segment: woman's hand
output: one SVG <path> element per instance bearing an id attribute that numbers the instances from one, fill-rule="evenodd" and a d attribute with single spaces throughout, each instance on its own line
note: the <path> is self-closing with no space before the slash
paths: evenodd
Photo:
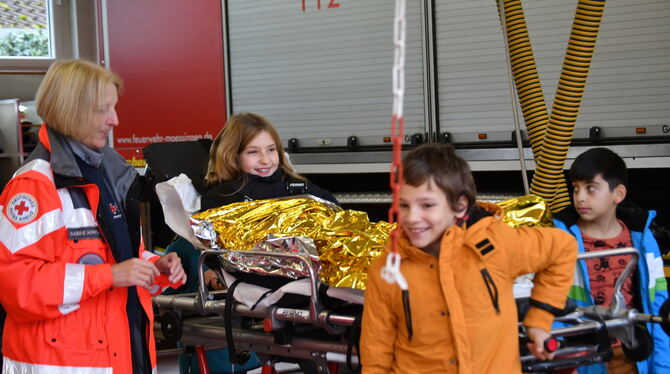
<path id="1" fill-rule="evenodd" d="M 177 254 L 173 252 L 163 256 L 156 261 L 156 266 L 161 273 L 167 275 L 170 282 L 176 284 L 181 283 L 185 283 L 187 278 L 186 274 L 181 264 L 181 260 Z"/>
<path id="2" fill-rule="evenodd" d="M 135 258 L 133 258 L 117 264 L 112 265 L 113 285 L 115 287 L 119 287 L 140 286 L 149 289 L 153 283 L 154 277 L 160 274 L 159 270 L 152 262 Z"/>

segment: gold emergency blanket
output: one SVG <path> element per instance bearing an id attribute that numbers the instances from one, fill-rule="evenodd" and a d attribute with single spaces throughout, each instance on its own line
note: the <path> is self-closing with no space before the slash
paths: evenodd
<path id="1" fill-rule="evenodd" d="M 503 217 L 504 222 L 513 227 L 529 227 L 538 226 L 551 227 L 553 226 L 551 214 L 546 203 L 541 197 L 534 195 L 527 195 L 498 202 L 497 205 L 501 207 L 505 213 Z"/>
<path id="2" fill-rule="evenodd" d="M 233 250 L 251 250 L 260 242 L 270 237 L 304 236 L 313 240 L 317 250 L 321 264 L 320 275 L 323 282 L 332 286 L 365 289 L 368 269 L 372 261 L 383 253 L 385 244 L 394 225 L 386 222 L 370 222 L 366 212 L 351 210 L 344 210 L 329 202 L 316 198 L 303 197 L 299 198 L 281 198 L 235 203 L 203 212 L 193 216 L 193 228 L 197 236 L 206 242 L 210 239 L 209 247 Z"/>

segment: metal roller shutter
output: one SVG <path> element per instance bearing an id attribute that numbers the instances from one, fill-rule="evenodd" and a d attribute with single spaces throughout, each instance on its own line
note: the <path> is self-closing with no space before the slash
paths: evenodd
<path id="1" fill-rule="evenodd" d="M 602 126 L 604 137 L 635 137 L 635 127 L 647 126 L 648 135 L 662 135 L 670 122 L 670 22 L 670 2 L 661 0 L 644 0 L 632 2 L 624 0 L 612 0 L 607 2 L 596 49 L 574 136 L 585 138 L 589 127 Z M 440 131 L 451 133 L 454 142 L 474 142 L 478 132 L 488 132 L 490 140 L 509 140 L 514 126 L 502 32 L 494 0 L 461 0 L 457 1 L 435 1 L 435 13 L 438 108 Z M 551 108 L 577 2 L 562 0 L 534 0 L 522 2 L 547 106 Z"/>
<path id="2" fill-rule="evenodd" d="M 304 12 L 300 1 L 249 0 L 227 0 L 227 26 L 231 100 L 233 112 L 252 111 L 263 115 L 276 125 L 284 142 L 291 138 L 298 138 L 300 146 L 344 146 L 348 136 L 358 136 L 360 145 L 380 145 L 389 133 L 392 103 L 391 74 L 393 59 L 393 28 L 394 2 L 387 0 L 304 0 Z M 425 132 L 424 113 L 423 53 L 421 1 L 408 1 L 407 6 L 407 43 L 405 109 L 406 133 Z"/>

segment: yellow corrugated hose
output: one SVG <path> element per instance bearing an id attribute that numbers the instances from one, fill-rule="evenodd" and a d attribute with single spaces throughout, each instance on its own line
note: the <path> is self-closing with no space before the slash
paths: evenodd
<path id="1" fill-rule="evenodd" d="M 563 178 L 563 171 L 567 154 L 583 95 L 605 5 L 605 0 L 579 0 L 567 48 L 551 113 L 543 142 L 543 150 L 538 160 L 534 176 L 531 185 L 531 191 L 543 197 L 549 201 L 551 211 L 556 212 L 570 205 L 570 199 L 564 182 L 562 186 L 557 185 L 557 181 Z"/>
<path id="2" fill-rule="evenodd" d="M 508 42 L 512 71 L 516 87 L 534 158 L 537 160 L 542 151 L 542 142 L 548 121 L 548 113 L 534 58 L 527 28 L 521 0 L 505 0 L 503 3 Z"/>
<path id="3" fill-rule="evenodd" d="M 564 165 L 580 106 L 593 54 L 606 0 L 579 0 L 557 89 L 551 114 L 547 121 L 547 111 L 534 60 L 524 16 L 520 0 L 507 0 L 503 2 L 505 9 L 505 25 L 507 32 L 513 74 L 536 163 L 536 169 L 531 184 L 531 193 L 538 195 L 548 201 L 551 211 L 556 213 L 571 204 L 563 174 Z"/>

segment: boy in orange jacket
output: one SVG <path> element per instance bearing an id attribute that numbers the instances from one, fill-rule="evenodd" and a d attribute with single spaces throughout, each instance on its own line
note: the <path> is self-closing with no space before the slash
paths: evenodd
<path id="1" fill-rule="evenodd" d="M 386 262 L 387 252 L 374 262 L 369 273 L 362 324 L 361 355 L 364 373 L 520 373 L 517 311 L 513 294 L 514 279 L 519 275 L 535 272 L 534 287 L 531 297 L 531 306 L 524 321 L 530 340 L 529 349 L 540 359 L 551 359 L 553 355 L 543 350 L 543 343 L 548 338 L 554 315 L 563 308 L 571 285 L 577 254 L 577 243 L 570 235 L 554 228 L 512 228 L 501 220 L 503 213 L 496 205 L 476 201 L 476 188 L 467 162 L 455 155 L 453 148 L 447 145 L 425 144 L 408 153 L 404 160 L 404 184 L 400 191 L 399 220 L 402 230 L 398 240 L 398 251 L 401 258 L 400 270 L 409 284 L 411 323 L 406 323 L 401 292 L 397 284 L 390 284 L 382 279 L 380 272 Z"/>

